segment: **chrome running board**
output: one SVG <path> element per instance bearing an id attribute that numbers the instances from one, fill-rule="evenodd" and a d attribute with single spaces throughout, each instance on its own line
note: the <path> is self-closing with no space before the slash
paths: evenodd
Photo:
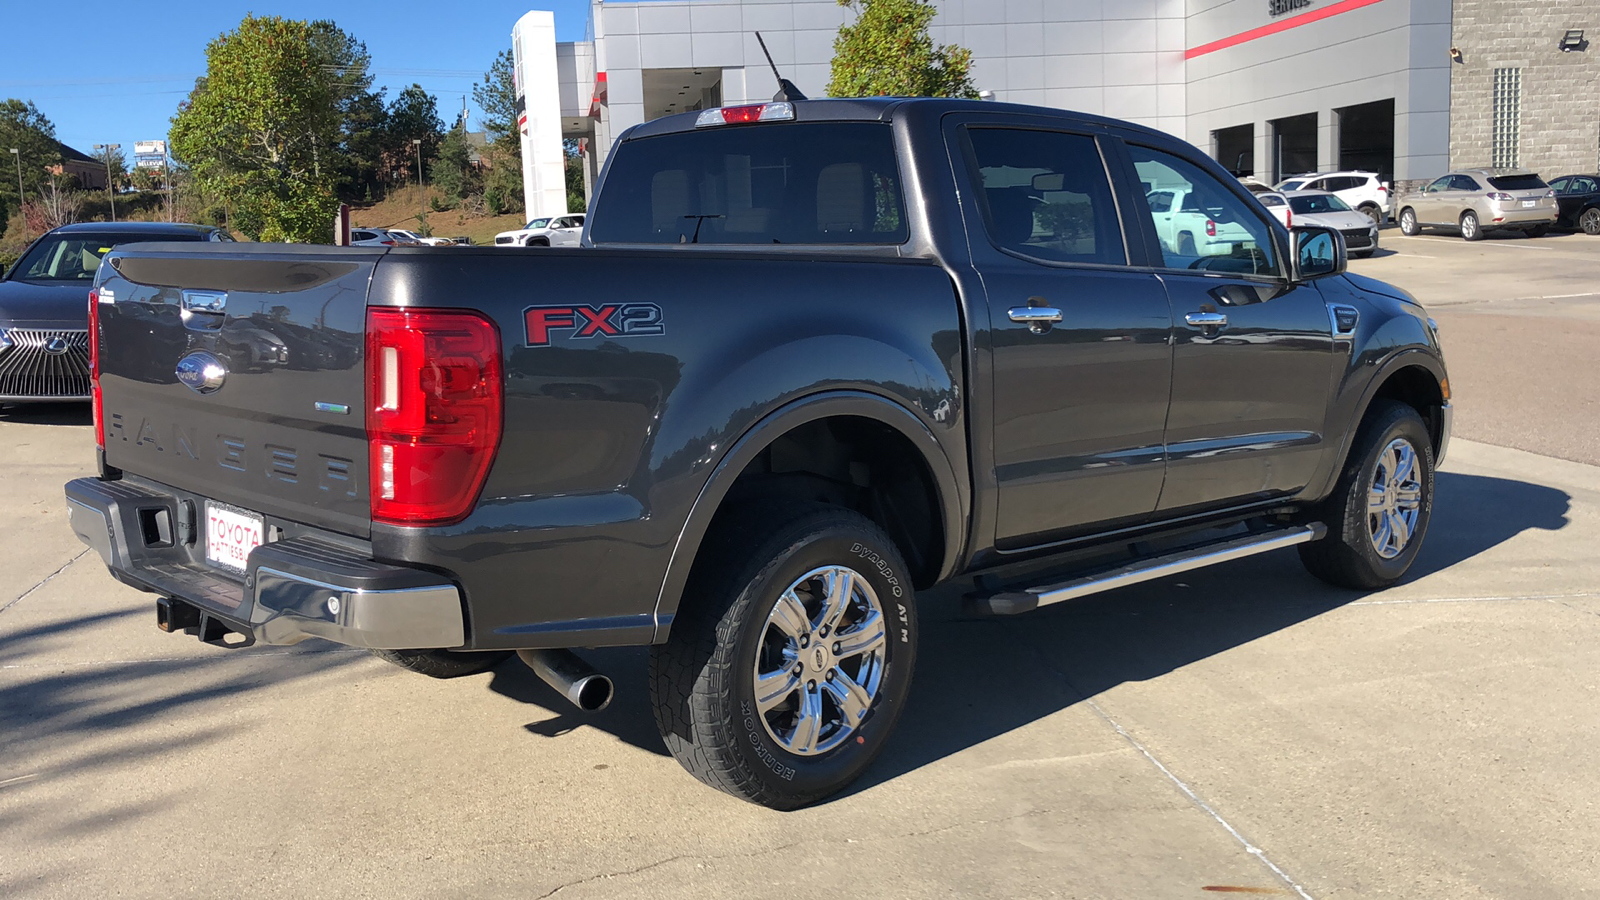
<path id="1" fill-rule="evenodd" d="M 991 596 L 970 598 L 970 612 L 984 615 L 1016 615 L 1044 606 L 1320 539 L 1326 534 L 1326 526 L 1318 523 L 1248 535 L 1171 554 L 1136 561 L 1117 568 L 1058 583 L 999 593 Z"/>

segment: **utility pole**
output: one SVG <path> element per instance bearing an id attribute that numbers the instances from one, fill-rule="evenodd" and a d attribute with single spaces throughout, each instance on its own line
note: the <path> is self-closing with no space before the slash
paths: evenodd
<path id="1" fill-rule="evenodd" d="M 16 161 L 16 165 L 18 182 L 18 191 L 19 213 L 21 212 L 24 199 L 23 190 L 22 169 L 20 163 L 20 152 L 19 148 L 10 148 L 9 152 L 13 155 Z M 24 222 L 24 232 L 26 235 L 26 218 L 24 214 L 23 220 Z"/>
<path id="2" fill-rule="evenodd" d="M 421 148 L 421 139 L 413 139 L 412 143 L 416 149 L 417 159 L 417 168 L 419 192 L 419 223 L 426 224 L 426 206 L 425 187 L 423 182 Z"/>
<path id="3" fill-rule="evenodd" d="M 113 152 L 120 150 L 120 144 L 95 144 L 94 149 L 103 153 L 103 158 L 106 168 L 108 181 L 107 188 L 112 223 L 117 221 L 115 208 L 114 187 L 112 182 L 111 157 Z"/>

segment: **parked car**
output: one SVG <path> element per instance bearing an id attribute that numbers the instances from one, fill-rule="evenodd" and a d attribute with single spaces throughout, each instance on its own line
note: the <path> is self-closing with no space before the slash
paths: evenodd
<path id="1" fill-rule="evenodd" d="M 568 214 L 570 215 L 532 219 L 521 229 L 500 233 L 495 236 L 495 246 L 552 247 L 579 246 L 585 220 L 585 214 Z"/>
<path id="2" fill-rule="evenodd" d="M 1349 255 L 1353 257 L 1368 257 L 1378 248 L 1379 228 L 1368 216 L 1354 210 L 1335 194 L 1319 191 L 1291 191 L 1284 192 L 1296 223 L 1322 226 L 1336 229 L 1343 235 Z"/>
<path id="3" fill-rule="evenodd" d="M 1241 176 L 1240 181 L 1251 193 L 1259 195 L 1259 194 L 1276 191 L 1274 187 L 1251 176 Z"/>
<path id="4" fill-rule="evenodd" d="M 410 239 L 384 229 L 368 228 L 351 228 L 349 246 L 403 246 L 413 243 Z"/>
<path id="5" fill-rule="evenodd" d="M 1271 190 L 1256 192 L 1252 190 L 1258 201 L 1282 224 L 1287 228 L 1293 226 L 1293 212 L 1284 193 Z"/>
<path id="6" fill-rule="evenodd" d="M 1280 182 L 1275 188 L 1281 191 L 1313 190 L 1336 194 L 1351 208 L 1365 215 L 1381 228 L 1390 213 L 1391 201 L 1388 183 L 1381 180 L 1377 173 L 1355 170 L 1305 174 L 1291 177 Z"/>
<path id="7" fill-rule="evenodd" d="M 1184 185 L 1173 187 L 1159 187 L 1145 195 L 1152 214 L 1157 236 L 1166 250 L 1186 257 L 1233 256 L 1243 247 L 1254 245 L 1255 237 L 1243 225 L 1228 218 L 1219 196 Z"/>
<path id="8" fill-rule="evenodd" d="M 90 375 L 88 363 L 87 296 L 101 258 L 117 246 L 133 242 L 234 241 L 224 229 L 204 225 L 141 222 L 111 223 L 74 223 L 50 231 L 33 242 L 9 271 L 0 276 L 0 404 L 46 401 L 84 401 L 90 399 Z"/>
<path id="9" fill-rule="evenodd" d="M 101 473 L 66 485 L 70 525 L 122 582 L 152 592 L 158 626 L 223 644 L 290 644 L 312 637 L 369 649 L 411 670 L 441 677 L 485 670 L 515 653 L 581 709 L 605 706 L 613 686 L 570 648 L 650 645 L 649 698 L 665 748 L 703 782 L 753 802 L 790 810 L 833 795 L 861 775 L 889 740 L 918 664 L 918 591 L 968 577 L 970 616 L 1004 616 L 1273 549 L 1296 547 L 1313 575 L 1366 592 L 1400 581 L 1421 549 L 1452 424 L 1445 364 L 1428 314 L 1406 291 L 1345 271 L 1345 244 L 1334 229 L 1280 225 L 1204 152 L 1160 131 L 1101 117 L 979 100 L 872 98 L 767 103 L 656 118 L 619 136 L 598 188 L 584 253 L 420 252 L 268 245 L 155 253 L 119 248 L 97 282 L 95 338 L 102 354 L 152 326 L 173 339 L 150 380 L 121 361 L 96 372 Z M 195 303 L 225 322 L 260 315 L 332 336 L 353 351 L 295 374 L 242 371 L 206 330 L 144 313 Z M 1159 240 L 1146 184 L 1194 200 L 1195 217 L 1235 235 L 1225 256 Z M 951 640 L 934 667 L 985 665 Z M 948 717 L 988 714 L 930 703 Z"/>
<path id="10" fill-rule="evenodd" d="M 417 245 L 430 246 L 446 246 L 454 243 L 451 239 L 440 237 L 425 237 L 409 230 L 393 229 L 386 229 L 390 234 L 403 238 Z"/>
<path id="11" fill-rule="evenodd" d="M 1477 168 L 1452 171 L 1436 179 L 1421 190 L 1406 194 L 1397 200 L 1402 234 L 1413 235 L 1428 227 L 1442 227 L 1456 230 L 1467 241 L 1479 240 L 1488 232 L 1515 229 L 1533 237 L 1543 236 L 1557 220 L 1558 208 L 1554 191 L 1534 173 L 1516 169 Z"/>
<path id="12" fill-rule="evenodd" d="M 1558 209 L 1557 227 L 1582 230 L 1589 235 L 1600 235 L 1600 174 L 1562 176 L 1550 181 L 1550 187 L 1555 193 Z"/>

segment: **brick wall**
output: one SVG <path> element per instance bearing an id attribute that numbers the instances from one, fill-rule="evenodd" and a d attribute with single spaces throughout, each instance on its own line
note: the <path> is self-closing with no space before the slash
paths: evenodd
<path id="1" fill-rule="evenodd" d="M 1600 171 L 1600 2 L 1585 0 L 1454 0 L 1453 45 L 1462 53 L 1462 61 L 1452 66 L 1450 156 L 1452 167 L 1486 166 L 1492 163 L 1494 114 L 1493 91 L 1495 68 L 1521 67 L 1520 165 L 1549 177 L 1570 173 Z M 1557 46 L 1567 29 L 1583 29 L 1590 44 L 1585 51 L 1561 52 Z"/>

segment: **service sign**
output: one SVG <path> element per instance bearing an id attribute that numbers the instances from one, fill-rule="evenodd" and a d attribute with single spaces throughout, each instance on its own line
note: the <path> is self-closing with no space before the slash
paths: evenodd
<path id="1" fill-rule="evenodd" d="M 1276 17 L 1304 9 L 1312 5 L 1312 0 L 1268 0 L 1269 16 Z"/>
<path id="2" fill-rule="evenodd" d="M 166 153 L 166 141 L 136 141 L 134 145 L 134 154 L 137 156 L 160 156 L 164 157 Z"/>

